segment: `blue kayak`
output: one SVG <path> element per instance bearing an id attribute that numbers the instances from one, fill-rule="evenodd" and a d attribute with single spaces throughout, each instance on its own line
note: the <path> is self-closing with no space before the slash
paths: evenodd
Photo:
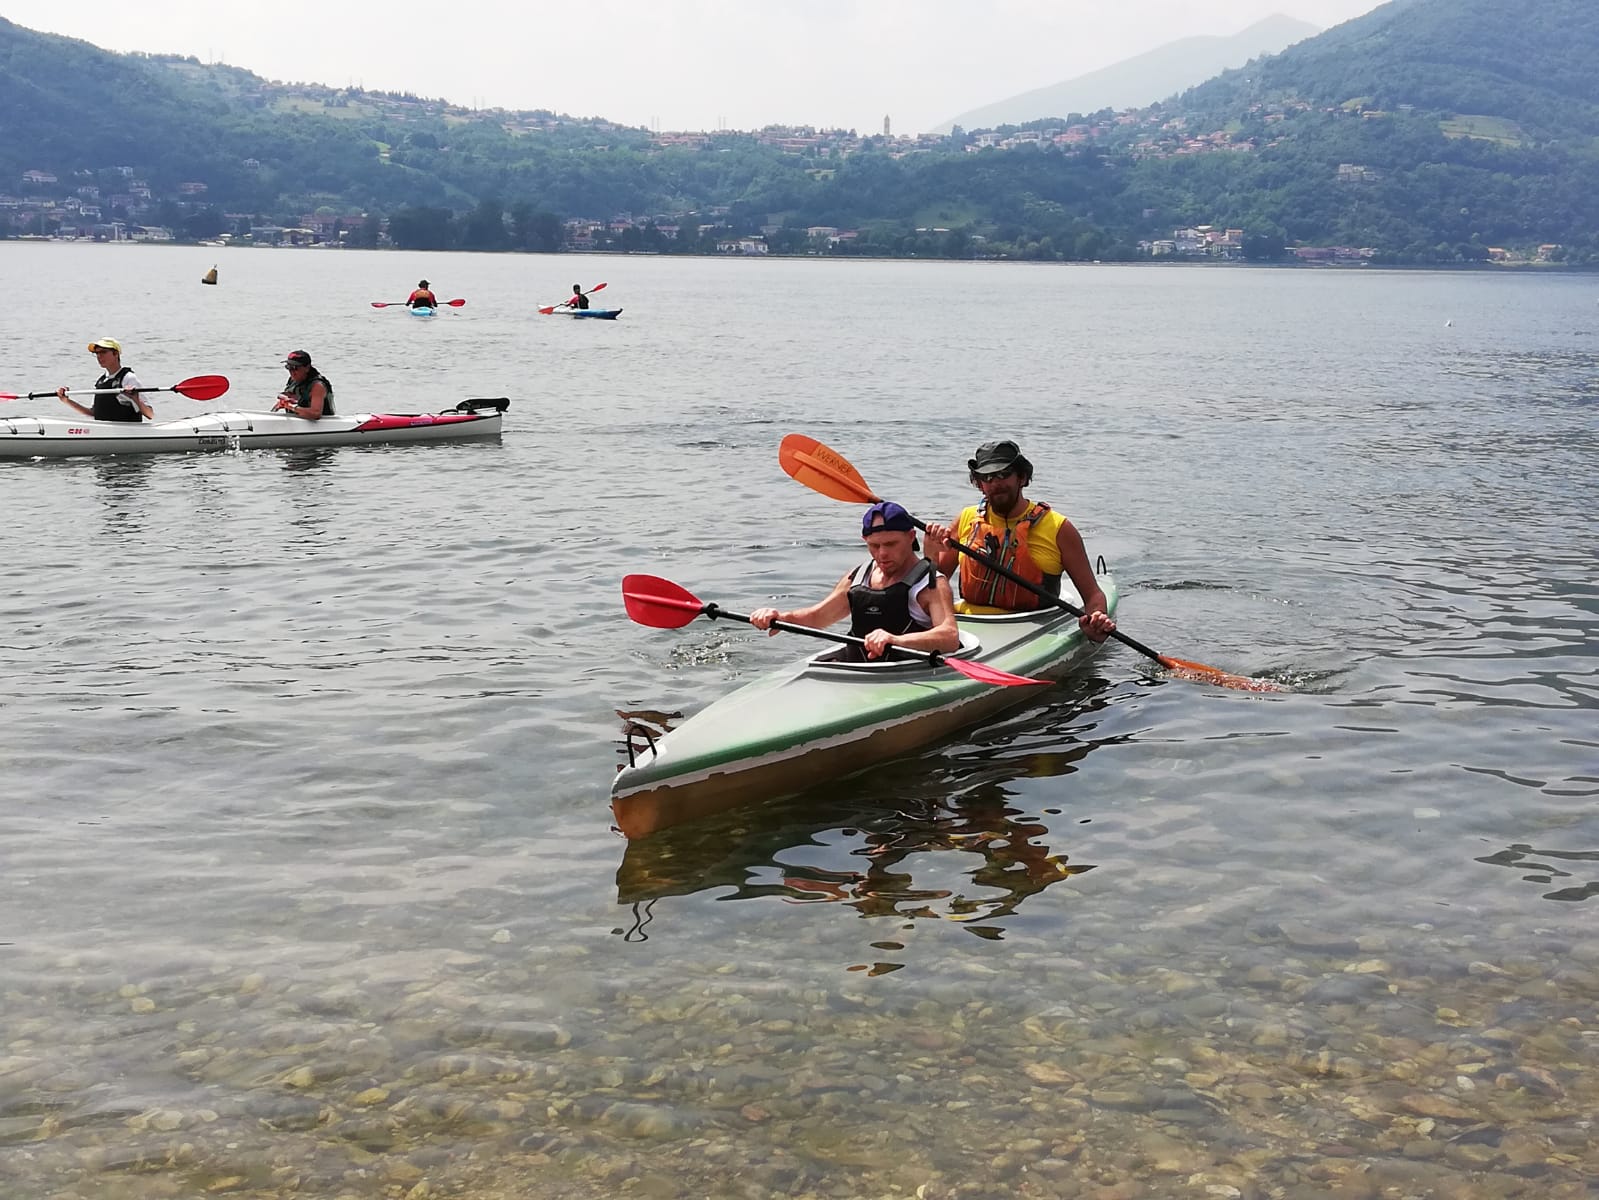
<path id="1" fill-rule="evenodd" d="M 437 310 L 435 308 L 426 306 L 416 306 L 409 309 L 411 315 L 418 317 L 430 317 L 434 316 Z"/>
<path id="2" fill-rule="evenodd" d="M 573 309 L 557 310 L 557 315 L 565 315 L 577 318 L 612 320 L 616 319 L 622 312 L 622 308 L 612 309 Z"/>

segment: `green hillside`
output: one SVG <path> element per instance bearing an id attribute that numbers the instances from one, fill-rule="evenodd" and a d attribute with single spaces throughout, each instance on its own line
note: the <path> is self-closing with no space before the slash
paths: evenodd
<path id="1" fill-rule="evenodd" d="M 1113 259 L 1160 253 L 1272 259 L 1313 247 L 1358 247 L 1360 262 L 1469 263 L 1504 257 L 1583 263 L 1599 261 L 1599 72 L 1599 11 L 1590 0 L 1399 0 L 1142 112 L 1076 115 L 942 138 L 857 137 L 853 131 L 771 130 L 678 138 L 550 112 L 474 111 L 439 99 L 267 81 L 235 68 L 172 57 L 116 54 L 0 21 L 0 234 L 86 227 L 76 212 L 159 225 L 189 238 L 336 213 L 349 243 L 492 249 L 604 248 L 695 253 L 742 247 L 794 253 Z"/>

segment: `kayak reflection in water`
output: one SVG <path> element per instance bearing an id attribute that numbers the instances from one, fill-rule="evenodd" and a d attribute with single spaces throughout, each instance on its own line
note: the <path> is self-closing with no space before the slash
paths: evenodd
<path id="1" fill-rule="evenodd" d="M 310 354 L 303 350 L 295 350 L 282 361 L 289 372 L 289 379 L 273 407 L 273 411 L 281 410 L 292 416 L 314 421 L 324 416 L 334 416 L 333 389 L 331 382 L 313 367 Z"/>
<path id="2" fill-rule="evenodd" d="M 866 916 L 934 918 L 967 922 L 1012 915 L 1023 900 L 1068 877 L 1092 869 L 1091 864 L 1068 865 L 1065 857 L 1033 841 L 1050 833 L 1044 824 L 1010 819 L 1015 810 L 962 806 L 959 810 L 913 827 L 866 832 L 864 848 L 856 852 L 868 858 L 866 871 L 842 871 L 790 866 L 775 892 L 792 903 L 843 902 Z M 918 887 L 911 870 L 896 870 L 910 856 L 940 850 L 956 850 L 979 854 L 985 862 L 967 875 L 977 895 L 940 887 Z"/>
<path id="3" fill-rule="evenodd" d="M 824 600 L 803 609 L 784 612 L 767 606 L 750 613 L 750 625 L 773 634 L 772 624 L 778 621 L 824 629 L 849 615 L 852 620 L 850 635 L 865 639 L 864 658 L 879 659 L 893 646 L 929 652 L 950 652 L 960 646 L 953 596 L 948 580 L 918 550 L 912 519 L 903 507 L 891 501 L 881 501 L 869 507 L 862 521 L 862 536 L 872 557 L 842 578 Z M 861 648 L 849 645 L 839 656 L 861 661 Z"/>
<path id="4" fill-rule="evenodd" d="M 718 901 L 772 899 L 795 905 L 840 904 L 865 917 L 957 921 L 978 937 L 999 939 L 1004 918 L 1014 915 L 1025 900 L 1070 877 L 1095 869 L 1091 863 L 1074 863 L 1045 843 L 1051 830 L 1011 805 L 1003 788 L 985 787 L 951 805 L 898 802 L 893 809 L 829 803 L 809 799 L 802 806 L 770 808 L 745 824 L 727 823 L 629 843 L 617 873 L 618 903 L 635 907 L 635 928 L 618 932 L 640 941 L 656 900 L 674 896 L 714 895 Z M 940 851 L 966 852 L 980 859 L 942 859 Z M 812 820 L 785 820 L 800 810 L 813 815 Z M 1078 759 L 1093 747 L 1084 744 L 1071 756 Z"/>

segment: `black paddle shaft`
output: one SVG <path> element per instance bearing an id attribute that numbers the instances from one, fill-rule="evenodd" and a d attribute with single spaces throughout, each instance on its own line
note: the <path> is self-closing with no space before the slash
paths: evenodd
<path id="1" fill-rule="evenodd" d="M 1084 611 L 1058 596 L 1045 591 L 1036 585 L 1006 568 L 993 558 L 976 549 L 950 537 L 948 544 L 1005 578 L 1030 591 L 1045 602 L 1080 618 L 1084 615 Z M 1164 665 L 1163 657 L 1145 645 L 1118 630 L 1112 630 L 1110 635 L 1136 651 Z M 911 516 L 912 522 L 925 533 L 928 526 L 918 518 Z"/>
<path id="2" fill-rule="evenodd" d="M 863 638 L 777 620 L 769 627 L 774 630 L 799 634 L 864 648 L 866 644 Z M 753 624 L 749 615 L 728 611 L 711 602 L 703 605 L 702 614 L 713 620 L 723 618 Z M 921 651 L 900 646 L 894 646 L 896 652 L 925 660 L 933 665 L 945 665 L 943 656 L 936 652 Z"/>

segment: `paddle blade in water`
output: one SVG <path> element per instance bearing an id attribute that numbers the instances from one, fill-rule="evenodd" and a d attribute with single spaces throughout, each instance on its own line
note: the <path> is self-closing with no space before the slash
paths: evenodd
<path id="1" fill-rule="evenodd" d="M 798 433 L 785 436 L 780 444 L 779 457 L 781 468 L 795 480 L 821 494 L 840 500 L 869 504 L 879 500 L 852 464 L 845 458 L 815 439 Z"/>
<path id="2" fill-rule="evenodd" d="M 228 391 L 231 382 L 225 377 L 218 375 L 209 375 L 190 378 L 174 386 L 171 390 L 194 400 L 201 401 L 215 399 Z"/>
<path id="3" fill-rule="evenodd" d="M 1025 686 L 1034 685 L 1047 686 L 1050 681 L 1020 676 L 977 662 L 951 657 L 940 656 L 938 664 L 952 669 L 976 681 L 995 686 Z"/>
<path id="4" fill-rule="evenodd" d="M 1260 692 L 1285 692 L 1289 689 L 1274 681 L 1229 673 L 1201 663 L 1161 655 L 1158 661 L 1169 670 L 1180 677 L 1233 689 Z"/>
<path id="5" fill-rule="evenodd" d="M 671 581 L 650 575 L 631 574 L 624 577 L 622 590 L 625 608 L 630 618 L 640 624 L 657 628 L 678 628 L 689 624 L 704 611 L 705 605 L 691 593 Z"/>

